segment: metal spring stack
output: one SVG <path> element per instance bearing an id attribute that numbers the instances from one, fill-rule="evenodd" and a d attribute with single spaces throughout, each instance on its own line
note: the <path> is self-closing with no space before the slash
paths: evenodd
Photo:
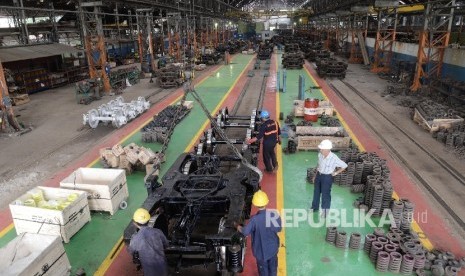
<path id="1" fill-rule="evenodd" d="M 367 234 L 365 237 L 364 251 L 368 254 L 370 254 L 371 249 L 372 245 L 373 242 L 376 241 L 376 236 L 372 234 Z"/>
<path id="2" fill-rule="evenodd" d="M 404 202 L 404 208 L 402 214 L 402 219 L 401 223 L 400 228 L 402 231 L 407 232 L 410 230 L 411 223 L 413 219 L 413 211 L 414 207 L 413 203 L 406 199 L 402 201 Z"/>
<path id="3" fill-rule="evenodd" d="M 402 260 L 403 255 L 398 252 L 391 252 L 390 254 L 389 271 L 395 273 L 399 273 L 400 271 Z"/>
<path id="4" fill-rule="evenodd" d="M 381 272 L 387 272 L 389 267 L 390 261 L 390 256 L 388 252 L 382 251 L 378 252 L 378 253 L 376 265 L 376 270 L 380 271 Z"/>
<path id="5" fill-rule="evenodd" d="M 383 198 L 384 190 L 382 186 L 380 185 L 374 185 L 373 190 L 373 197 L 371 206 L 368 207 L 372 207 L 369 209 L 374 209 L 373 215 L 378 216 L 382 215 L 381 214 L 381 209 Z"/>
<path id="6" fill-rule="evenodd" d="M 402 201 L 396 200 L 393 203 L 391 208 L 392 212 L 392 213 L 396 227 L 400 227 L 402 220 L 402 215 L 404 207 L 404 203 Z"/>
<path id="7" fill-rule="evenodd" d="M 313 183 L 313 180 L 316 175 L 317 171 L 317 168 L 308 168 L 307 171 L 307 180 L 309 183 Z"/>
<path id="8" fill-rule="evenodd" d="M 330 243 L 334 244 L 336 240 L 337 230 L 337 228 L 335 227 L 327 227 L 326 237 L 325 240 Z"/>
<path id="9" fill-rule="evenodd" d="M 405 254 L 403 257 L 400 269 L 400 273 L 403 275 L 411 275 L 413 271 L 414 263 L 414 258 L 413 256 L 409 254 Z"/>
<path id="10" fill-rule="evenodd" d="M 349 244 L 349 248 L 352 249 L 360 249 L 361 241 L 361 237 L 360 233 L 355 232 L 350 235 Z"/>
<path id="11" fill-rule="evenodd" d="M 141 136 L 143 142 L 156 142 L 163 143 L 167 137 L 167 133 L 168 129 L 173 123 L 177 124 L 191 111 L 185 107 L 186 106 L 181 107 L 181 111 L 175 123 L 174 121 L 174 117 L 177 111 L 178 106 L 168 106 L 164 109 L 150 122 L 141 129 Z"/>
<path id="12" fill-rule="evenodd" d="M 415 270 L 420 269 L 420 270 L 424 269 L 426 260 L 424 252 L 418 251 L 414 256 L 414 268 Z"/>
<path id="13" fill-rule="evenodd" d="M 337 235 L 335 245 L 338 248 L 345 248 L 347 239 L 347 235 L 345 231 L 337 231 Z"/>
<path id="14" fill-rule="evenodd" d="M 371 262 L 376 264 L 377 262 L 378 253 L 383 250 L 383 245 L 382 243 L 378 241 L 373 241 L 371 245 L 370 254 L 369 254 Z"/>

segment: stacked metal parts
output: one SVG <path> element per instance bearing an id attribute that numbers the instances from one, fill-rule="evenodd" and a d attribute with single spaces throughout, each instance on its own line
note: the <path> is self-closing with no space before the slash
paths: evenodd
<path id="1" fill-rule="evenodd" d="M 180 66 L 170 65 L 168 66 L 160 69 L 157 73 L 157 79 L 158 85 L 162 88 L 166 88 L 177 87 L 181 85 L 184 81 L 182 74 L 182 70 L 181 70 Z"/>
<path id="2" fill-rule="evenodd" d="M 335 227 L 334 226 L 330 226 L 326 228 L 326 235 L 325 239 L 328 243 L 333 244 L 338 248 L 342 248 L 342 249 L 346 248 L 347 238 L 347 234 L 343 229 L 339 230 Z M 352 249 L 356 249 L 354 250 L 360 249 L 361 245 L 361 237 L 360 233 L 355 232 L 350 235 L 349 244 L 349 248 Z"/>
<path id="3" fill-rule="evenodd" d="M 137 117 L 139 115 L 148 110 L 150 106 L 150 102 L 146 101 L 144 97 L 138 97 L 138 99 L 127 103 L 125 103 L 123 97 L 120 96 L 106 104 L 99 105 L 98 109 L 93 109 L 89 110 L 87 114 L 83 114 L 83 124 L 86 125 L 88 124 L 91 128 L 96 128 L 102 122 L 106 125 L 110 123 L 115 127 L 118 128 Z"/>
<path id="4" fill-rule="evenodd" d="M 410 275 L 415 271 L 416 275 L 427 275 L 424 271 L 431 271 L 432 275 L 456 275 L 460 271 L 463 264 L 465 263 L 463 259 L 458 261 L 452 253 L 438 250 L 433 250 L 431 253 L 424 249 L 418 237 L 415 233 L 408 233 L 395 227 L 391 227 L 388 233 L 384 234 L 384 230 L 377 228 L 373 234 L 367 234 L 365 237 L 364 251 L 370 256 L 370 260 L 375 264 L 378 271 L 385 272 L 400 273 L 403 275 Z"/>
<path id="5" fill-rule="evenodd" d="M 304 60 L 304 56 L 300 49 L 299 45 L 294 43 L 290 43 L 285 45 L 285 52 L 282 56 L 282 64 L 283 68 L 290 69 L 299 69 L 303 68 Z"/>
<path id="6" fill-rule="evenodd" d="M 110 83 L 110 84 L 112 88 L 115 92 L 117 95 L 119 91 L 120 92 L 129 85 L 133 85 L 139 82 L 139 79 L 141 71 L 135 66 L 132 66 L 132 67 L 111 71 L 109 75 Z"/>
<path id="7" fill-rule="evenodd" d="M 154 143 L 152 142 L 164 143 L 167 138 L 168 131 L 170 127 L 173 123 L 178 124 L 190 111 L 190 109 L 183 105 L 182 107 L 176 106 L 168 106 L 155 116 L 153 120 L 146 125 L 141 129 L 141 137 L 143 142 L 147 142 Z M 174 123 L 176 111 L 181 107 L 180 113 L 175 122 Z"/>
<path id="8" fill-rule="evenodd" d="M 317 66 L 316 70 L 319 76 L 323 78 L 328 77 L 330 77 L 345 78 L 347 69 L 348 66 L 346 62 L 335 60 L 337 59 L 331 58 L 322 58 L 316 60 L 316 66 Z"/>
<path id="9" fill-rule="evenodd" d="M 415 105 L 413 120 L 432 133 L 432 137 L 441 143 L 446 145 L 447 149 L 451 151 L 460 159 L 465 159 L 465 124 L 463 119 L 456 110 L 430 100 L 425 100 Z"/>

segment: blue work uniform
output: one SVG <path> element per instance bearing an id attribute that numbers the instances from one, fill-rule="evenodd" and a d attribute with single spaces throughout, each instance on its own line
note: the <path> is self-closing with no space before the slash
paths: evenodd
<path id="1" fill-rule="evenodd" d="M 277 233 L 281 231 L 281 219 L 278 213 L 267 210 L 259 210 L 249 221 L 249 222 L 242 230 L 242 234 L 246 236 L 251 235 L 252 237 L 252 250 L 257 262 L 258 271 L 260 276 L 273 276 L 277 275 L 277 270 L 278 262 L 277 258 L 280 242 Z M 269 219 L 267 224 L 267 218 Z"/>
<path id="2" fill-rule="evenodd" d="M 258 135 L 256 136 L 257 140 L 263 139 L 263 159 L 265 166 L 265 170 L 272 173 L 273 169 L 277 168 L 278 164 L 275 152 L 275 147 L 279 140 L 279 135 L 281 135 L 280 128 L 278 122 L 273 120 L 269 119 L 261 124 Z"/>
<path id="3" fill-rule="evenodd" d="M 131 239 L 128 249 L 132 256 L 136 252 L 138 252 L 143 271 L 145 276 L 163 276 L 167 275 L 167 265 L 164 250 L 168 245 L 168 241 L 162 231 L 158 229 L 145 226 L 142 226 L 138 232 Z"/>
<path id="4" fill-rule="evenodd" d="M 318 161 L 317 174 L 315 179 L 315 183 L 313 199 L 311 209 L 315 210 L 319 210 L 320 200 L 320 195 L 322 199 L 321 208 L 326 211 L 330 209 L 331 201 L 331 189 L 333 181 L 332 173 L 334 172 L 337 167 L 342 168 L 347 168 L 348 165 L 343 161 L 334 153 L 330 152 L 325 158 L 320 152 L 318 155 Z"/>

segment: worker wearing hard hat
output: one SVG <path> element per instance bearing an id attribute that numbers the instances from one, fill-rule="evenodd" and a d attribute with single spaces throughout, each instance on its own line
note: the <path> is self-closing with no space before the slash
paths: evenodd
<path id="1" fill-rule="evenodd" d="M 317 173 L 313 180 L 314 186 L 314 190 L 313 199 L 311 207 L 311 211 L 315 211 L 319 210 L 320 204 L 320 194 L 322 198 L 322 202 L 321 207 L 322 209 L 321 216 L 326 217 L 331 205 L 331 189 L 333 181 L 333 177 L 339 174 L 345 170 L 348 165 L 338 157 L 338 156 L 331 152 L 332 147 L 332 142 L 329 140 L 324 140 L 318 145 L 319 151 L 318 158 Z"/>
<path id="2" fill-rule="evenodd" d="M 139 260 L 143 270 L 145 276 L 159 275 L 163 276 L 167 275 L 167 265 L 164 250 L 168 245 L 168 241 L 164 234 L 161 230 L 146 226 L 151 217 L 149 213 L 146 209 L 140 208 L 135 211 L 133 217 L 133 221 L 137 228 L 139 228 L 138 232 L 132 236 L 128 249 L 128 250 L 134 258 Z"/>
<path id="3" fill-rule="evenodd" d="M 235 228 L 245 236 L 252 235 L 252 252 L 256 259 L 258 270 L 260 276 L 273 276 L 277 275 L 277 269 L 278 263 L 277 256 L 280 243 L 277 233 L 281 231 L 281 219 L 278 213 L 267 210 L 265 208 L 269 201 L 267 194 L 259 189 L 254 195 L 252 200 L 252 204 L 258 207 L 259 211 L 255 215 L 250 218 L 249 223 L 245 226 L 237 225 Z"/>
<path id="4" fill-rule="evenodd" d="M 279 125 L 277 121 L 270 119 L 270 113 L 266 110 L 262 110 L 260 114 L 261 121 L 263 122 L 260 127 L 258 135 L 256 137 L 246 140 L 247 144 L 251 144 L 262 139 L 263 139 L 263 161 L 265 165 L 265 172 L 271 172 L 278 170 L 278 164 L 276 156 L 275 149 L 277 143 L 281 143 L 280 137 L 281 133 Z"/>

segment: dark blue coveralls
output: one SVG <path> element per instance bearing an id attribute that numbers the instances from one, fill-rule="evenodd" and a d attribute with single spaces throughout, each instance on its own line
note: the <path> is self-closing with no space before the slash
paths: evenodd
<path id="1" fill-rule="evenodd" d="M 277 272 L 278 260 L 277 256 L 280 243 L 277 233 L 281 231 L 281 219 L 277 213 L 269 210 L 259 210 L 249 221 L 249 222 L 242 230 L 242 234 L 246 236 L 251 235 L 252 237 L 252 250 L 257 262 L 258 271 L 260 276 L 276 276 Z M 267 212 L 268 214 L 268 218 L 271 218 L 267 226 Z"/>
<path id="2" fill-rule="evenodd" d="M 279 140 L 279 136 L 281 133 L 278 122 L 273 120 L 269 119 L 261 124 L 258 135 L 256 136 L 257 140 L 261 140 L 263 137 L 263 159 L 265 166 L 265 170 L 268 172 L 272 172 L 276 167 L 277 169 L 278 164 L 275 152 L 275 147 Z"/>
<path id="3" fill-rule="evenodd" d="M 145 276 L 163 276 L 167 275 L 167 265 L 164 250 L 168 245 L 168 241 L 167 239 L 161 230 L 145 226 L 142 226 L 138 232 L 131 239 L 128 249 L 132 256 L 137 250 L 143 271 Z"/>

